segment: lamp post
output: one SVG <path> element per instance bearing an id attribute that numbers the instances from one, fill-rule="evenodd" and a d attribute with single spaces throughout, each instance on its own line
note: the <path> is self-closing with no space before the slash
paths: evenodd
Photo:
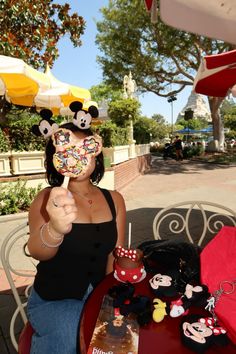
<path id="1" fill-rule="evenodd" d="M 173 137 L 173 102 L 178 99 L 177 98 L 175 95 L 171 95 L 167 100 L 169 104 L 170 102 L 171 106 L 171 140 Z"/>
<path id="2" fill-rule="evenodd" d="M 136 99 L 135 96 L 137 89 L 136 83 L 134 79 L 132 78 L 132 74 L 133 73 L 129 72 L 129 75 L 125 75 L 123 81 L 123 88 L 124 92 L 123 97 L 126 98 Z M 133 122 L 132 117 L 133 116 L 129 115 L 130 124 L 129 129 L 129 157 L 132 158 L 136 157 L 135 146 L 135 141 L 133 135 Z"/>

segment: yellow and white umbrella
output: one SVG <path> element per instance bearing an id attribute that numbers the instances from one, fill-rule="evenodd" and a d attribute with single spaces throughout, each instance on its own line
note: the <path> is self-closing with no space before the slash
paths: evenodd
<path id="1" fill-rule="evenodd" d="M 51 109 L 55 113 L 68 114 L 68 108 L 71 102 L 76 101 L 76 100 L 82 102 L 86 106 L 87 101 L 90 101 L 91 97 L 89 90 L 76 86 L 70 85 L 66 83 L 62 82 L 55 78 L 51 72 L 48 66 L 45 74 L 50 84 L 50 88 L 46 90 L 40 88 L 34 100 L 36 107 L 46 107 Z"/>
<path id="2" fill-rule="evenodd" d="M 34 106 L 38 108 L 49 108 L 56 114 L 60 113 L 68 114 L 68 107 L 70 103 L 76 100 L 84 103 L 90 100 L 91 98 L 89 90 L 80 87 L 67 84 L 56 79 L 52 74 L 49 68 L 47 68 L 46 73 L 42 73 L 31 67 L 22 60 L 20 59 L 0 55 L 0 95 L 5 95 L 7 101 L 17 105 L 28 106 Z"/>

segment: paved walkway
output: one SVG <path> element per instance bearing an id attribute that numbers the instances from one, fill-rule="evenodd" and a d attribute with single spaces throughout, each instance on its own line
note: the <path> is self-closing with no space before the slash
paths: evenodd
<path id="1" fill-rule="evenodd" d="M 152 222 L 157 212 L 164 207 L 178 202 L 192 200 L 206 201 L 218 203 L 226 206 L 234 210 L 236 209 L 235 201 L 236 183 L 236 167 L 203 163 L 185 160 L 182 162 L 177 162 L 173 160 L 162 161 L 161 159 L 153 158 L 151 171 L 145 175 L 139 177 L 133 182 L 123 189 L 122 192 L 126 202 L 128 222 L 132 222 L 132 241 L 133 247 L 149 239 L 153 239 Z"/>
<path id="2" fill-rule="evenodd" d="M 193 200 L 200 200 L 213 202 L 225 205 L 232 209 L 236 209 L 235 202 L 236 180 L 236 167 L 202 163 L 195 161 L 189 161 L 177 162 L 173 160 L 164 161 L 154 157 L 152 163 L 152 168 L 148 173 L 137 178 L 122 190 L 126 203 L 127 211 L 127 223 L 132 222 L 132 246 L 134 247 L 144 241 L 153 239 L 152 226 L 152 222 L 156 213 L 162 208 L 170 204 L 182 201 Z M 9 322 L 15 305 L 9 290 L 9 286 L 3 274 L 0 270 L 0 354 L 15 354 L 15 350 L 12 347 L 9 338 Z M 23 222 L 20 220 L 10 220 L 0 223 L 1 235 L 5 235 L 17 225 Z M 25 278 L 18 277 L 16 280 L 19 287 L 25 285 Z M 21 257 L 16 255 L 16 258 L 19 263 L 19 269 L 25 269 L 25 265 L 21 262 Z"/>

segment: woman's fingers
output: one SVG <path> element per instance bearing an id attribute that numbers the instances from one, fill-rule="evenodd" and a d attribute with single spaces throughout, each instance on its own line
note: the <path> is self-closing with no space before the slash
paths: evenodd
<path id="1" fill-rule="evenodd" d="M 50 194 L 49 201 L 54 208 L 58 208 L 63 207 L 66 205 L 75 205 L 75 201 L 71 193 L 67 190 L 61 187 L 54 187 L 51 192 Z"/>
<path id="2" fill-rule="evenodd" d="M 77 213 L 78 211 L 77 207 L 75 206 L 77 205 L 70 205 L 68 204 L 64 206 L 64 210 L 66 215 L 68 215 L 72 213 Z"/>
<path id="3" fill-rule="evenodd" d="M 61 187 L 54 187 L 51 191 L 47 204 L 46 208 L 49 215 L 52 226 L 57 232 L 62 233 L 67 233 L 67 230 L 71 229 L 72 223 L 76 220 L 78 212 L 75 201 L 71 193 L 67 190 Z"/>

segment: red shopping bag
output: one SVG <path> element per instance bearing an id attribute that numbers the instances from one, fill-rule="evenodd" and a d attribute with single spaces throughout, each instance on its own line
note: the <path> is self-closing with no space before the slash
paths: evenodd
<path id="1" fill-rule="evenodd" d="M 210 292 L 213 293 L 217 290 L 223 289 L 225 293 L 222 293 L 215 305 L 215 312 L 220 324 L 226 329 L 231 340 L 236 344 L 236 227 L 224 226 L 221 230 L 205 247 L 201 253 L 200 257 L 201 273 L 201 282 L 208 286 Z"/>

